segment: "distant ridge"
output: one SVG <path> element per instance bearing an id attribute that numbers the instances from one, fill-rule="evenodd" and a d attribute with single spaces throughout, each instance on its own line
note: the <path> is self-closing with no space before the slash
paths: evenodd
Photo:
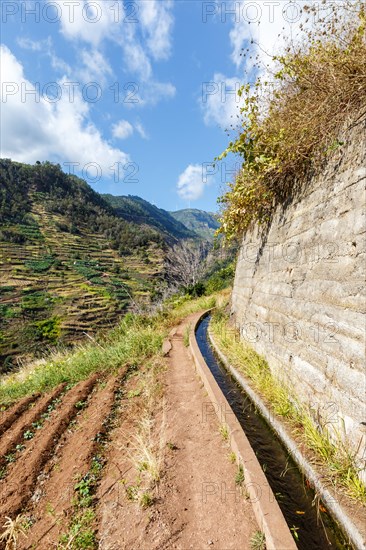
<path id="1" fill-rule="evenodd" d="M 147 201 L 137 196 L 127 195 L 129 196 L 115 196 L 108 194 L 101 195 L 114 210 L 117 215 L 125 220 L 140 224 L 146 224 L 162 232 L 168 236 L 172 236 L 178 239 L 183 239 L 190 238 L 197 239 L 197 234 L 193 228 L 189 228 L 171 213 L 163 209 L 158 208 Z"/>
<path id="2" fill-rule="evenodd" d="M 189 229 L 199 235 L 203 238 L 209 240 L 213 238 L 216 231 L 220 225 L 216 216 L 218 215 L 197 209 L 184 209 L 173 212 L 170 212 L 171 216 L 183 224 Z"/>

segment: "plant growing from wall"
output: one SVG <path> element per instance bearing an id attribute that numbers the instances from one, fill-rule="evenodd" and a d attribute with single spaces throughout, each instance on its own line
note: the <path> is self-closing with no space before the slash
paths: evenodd
<path id="1" fill-rule="evenodd" d="M 219 200 L 222 206 L 221 225 L 218 233 L 224 233 L 228 239 L 243 232 L 254 223 L 263 224 L 270 221 L 274 207 L 289 200 L 298 186 L 303 186 L 312 171 L 319 169 L 327 156 L 344 145 L 339 133 L 348 124 L 354 124 L 364 119 L 366 114 L 366 73 L 365 8 L 362 0 L 347 0 L 343 2 L 324 5 L 324 14 L 312 28 L 302 28 L 305 40 L 289 44 L 283 54 L 271 57 L 275 70 L 259 77 L 254 85 L 244 84 L 238 92 L 242 102 L 241 113 L 242 122 L 239 135 L 216 160 L 221 160 L 231 153 L 239 155 L 243 160 L 242 167 L 228 190 Z M 313 8 L 303 8 L 310 12 Z"/>

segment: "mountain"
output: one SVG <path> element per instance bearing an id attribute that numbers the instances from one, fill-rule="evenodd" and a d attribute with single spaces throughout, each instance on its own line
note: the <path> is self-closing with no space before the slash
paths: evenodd
<path id="1" fill-rule="evenodd" d="M 102 197 L 81 179 L 64 173 L 58 165 L 47 162 L 30 165 L 14 162 L 8 159 L 0 159 L 0 372 L 9 371 L 21 361 L 26 362 L 59 345 L 66 346 L 113 324 L 136 303 L 149 303 L 152 297 L 158 293 L 164 277 L 164 258 L 167 248 L 182 239 L 199 239 L 196 234 L 168 213 L 137 197 Z"/>
<path id="2" fill-rule="evenodd" d="M 175 212 L 170 212 L 170 215 L 178 221 L 185 225 L 189 230 L 193 231 L 201 237 L 208 240 L 212 240 L 216 231 L 219 227 L 219 223 L 216 215 L 197 209 L 183 209 Z"/>
<path id="3" fill-rule="evenodd" d="M 147 201 L 137 196 L 115 196 L 108 194 L 102 196 L 114 210 L 118 216 L 128 221 L 141 224 L 145 223 L 161 232 L 168 238 L 172 236 L 177 239 L 197 239 L 197 235 L 194 230 L 188 228 L 183 223 L 170 213 L 153 205 Z"/>

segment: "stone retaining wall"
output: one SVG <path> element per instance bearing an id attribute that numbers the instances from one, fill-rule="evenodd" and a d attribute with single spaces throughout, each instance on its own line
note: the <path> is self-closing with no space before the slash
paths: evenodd
<path id="1" fill-rule="evenodd" d="M 366 413 L 365 343 L 366 318 L 365 313 L 365 276 L 366 272 L 365 239 L 366 228 L 365 203 L 366 161 L 365 124 L 355 127 L 345 135 L 345 145 L 334 152 L 325 169 L 307 185 L 301 196 L 284 210 L 278 208 L 267 234 L 261 235 L 257 229 L 247 233 L 243 240 L 236 271 L 232 302 L 232 312 L 243 337 L 261 354 L 265 356 L 273 372 L 290 387 L 296 397 L 310 406 L 314 417 L 321 426 L 328 425 L 358 452 L 361 466 L 365 467 Z"/>

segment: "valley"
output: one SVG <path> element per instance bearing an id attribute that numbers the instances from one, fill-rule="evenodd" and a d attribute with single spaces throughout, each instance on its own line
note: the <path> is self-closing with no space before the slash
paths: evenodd
<path id="1" fill-rule="evenodd" d="M 102 197 L 90 189 L 85 182 L 79 182 L 62 173 L 57 166 L 46 163 L 31 167 L 3 160 L 0 177 L 0 195 L 2 206 L 0 228 L 0 371 L 7 372 L 35 357 L 42 357 L 55 347 L 68 346 L 96 334 L 99 330 L 111 328 L 122 315 L 131 310 L 139 311 L 152 304 L 166 287 L 164 259 L 167 249 L 183 240 L 192 243 L 193 247 L 202 240 L 200 236 L 164 211 L 137 197 Z M 211 241 L 214 234 L 212 230 L 208 234 Z"/>

